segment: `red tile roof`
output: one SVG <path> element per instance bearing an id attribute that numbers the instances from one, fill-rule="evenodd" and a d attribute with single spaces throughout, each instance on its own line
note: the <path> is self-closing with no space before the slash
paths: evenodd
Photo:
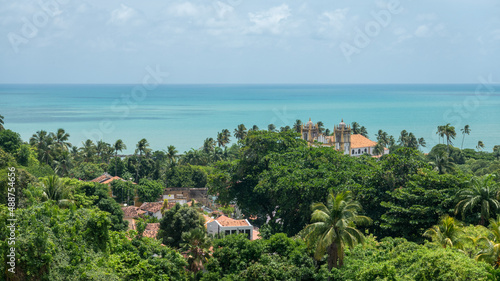
<path id="1" fill-rule="evenodd" d="M 139 208 L 144 211 L 149 211 L 147 212 L 155 213 L 161 210 L 163 203 L 164 202 L 144 202 Z"/>
<path id="2" fill-rule="evenodd" d="M 217 222 L 222 226 L 252 226 L 245 220 L 236 220 L 223 215 L 216 219 Z"/>
<path id="3" fill-rule="evenodd" d="M 369 147 L 373 147 L 377 145 L 377 142 L 372 141 L 369 139 L 359 134 L 354 134 L 352 135 L 351 136 L 351 148 L 358 148 Z"/>
<path id="4" fill-rule="evenodd" d="M 125 181 L 125 180 L 121 178 L 116 176 L 112 176 L 107 173 L 104 173 L 104 174 L 90 181 L 93 182 L 97 182 L 103 184 L 108 184 L 115 180 L 120 180 Z M 134 184 L 136 184 L 137 183 L 131 182 Z"/>
<path id="5" fill-rule="evenodd" d="M 124 213 L 124 217 L 127 218 L 137 218 L 142 217 L 143 214 L 146 213 L 145 211 L 141 210 L 137 207 L 133 206 L 129 206 L 125 207 L 122 207 L 122 209 Z"/>
<path id="6" fill-rule="evenodd" d="M 156 239 L 156 237 L 160 228 L 160 223 L 148 223 L 146 226 L 146 228 L 143 233 L 143 236 Z"/>

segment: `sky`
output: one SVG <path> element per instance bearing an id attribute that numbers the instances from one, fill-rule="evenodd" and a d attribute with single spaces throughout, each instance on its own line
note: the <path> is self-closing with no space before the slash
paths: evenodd
<path id="1" fill-rule="evenodd" d="M 498 64 L 500 60 L 500 0 L 440 0 L 404 1 L 392 0 L 354 1 L 350 0 L 278 1 L 221 0 L 185 1 L 158 0 L 140 1 L 91 0 L 85 1 L 53 0 L 0 0 L 0 83 L 140 83 L 151 68 L 170 74 L 161 83 L 200 84 L 225 83 L 327 83 L 478 83 L 478 77 L 491 75 L 496 82 L 500 80 Z"/>

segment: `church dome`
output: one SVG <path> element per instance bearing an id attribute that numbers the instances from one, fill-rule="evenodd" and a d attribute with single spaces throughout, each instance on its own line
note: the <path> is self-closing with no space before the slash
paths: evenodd
<path id="1" fill-rule="evenodd" d="M 346 124 L 343 122 L 343 118 L 339 124 L 339 128 L 346 128 Z"/>
<path id="2" fill-rule="evenodd" d="M 312 121 L 311 122 L 311 118 L 308 119 L 310 120 L 306 123 L 305 127 L 310 128 L 312 128 L 314 125 Z"/>

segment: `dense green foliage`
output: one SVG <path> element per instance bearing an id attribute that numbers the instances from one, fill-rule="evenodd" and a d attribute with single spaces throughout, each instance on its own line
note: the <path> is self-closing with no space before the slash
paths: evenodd
<path id="1" fill-rule="evenodd" d="M 377 134 L 377 151 L 382 152 L 387 146 L 392 152 L 377 159 L 366 155 L 351 157 L 327 147 L 310 147 L 299 135 L 301 121 L 297 120 L 293 128 L 270 125 L 264 130 L 240 124 L 232 133 L 237 142 L 230 145 L 231 131 L 224 129 L 214 138 L 207 138 L 200 149 L 179 154 L 174 145 L 158 151 L 151 150 L 146 138 L 128 146 L 136 152 L 131 155 L 119 155 L 127 146 L 119 139 L 113 145 L 102 141 L 85 140 L 79 148 L 69 142 L 70 135 L 60 128 L 55 132 L 37 131 L 26 144 L 15 132 L 0 127 L 0 237 L 1 271 L 7 273 L 6 255 L 11 250 L 6 239 L 10 235 L 6 220 L 11 212 L 6 208 L 8 188 L 15 184 L 16 206 L 16 274 L 8 275 L 9 280 L 328 280 L 470 280 L 498 279 L 500 262 L 500 145 L 491 152 L 482 151 L 481 141 L 475 149 L 452 147 L 470 136 L 470 128 L 465 126 L 459 139 L 452 124 L 438 126 L 438 134 L 444 144 L 435 145 L 427 156 L 417 149 L 425 146 L 425 141 L 404 130 L 396 139 L 380 129 Z M 152 219 L 138 220 L 135 230 L 129 230 L 120 203 L 133 204 L 136 194 L 142 202 L 157 201 L 165 187 L 202 187 L 209 186 L 209 194 L 217 196 L 217 211 L 247 218 L 260 229 L 262 239 L 250 242 L 244 234 L 215 238 L 207 235 L 202 214 L 207 209 L 178 204 L 168 210 L 164 209 L 157 240 L 145 237 L 145 229 Z M 108 185 L 88 182 L 106 172 L 124 178 Z M 357 133 L 367 135 L 367 129 L 356 123 L 352 128 Z M 360 221 L 368 217 L 372 225 L 360 225 Z M 9 168 L 16 170 L 12 183 Z"/>

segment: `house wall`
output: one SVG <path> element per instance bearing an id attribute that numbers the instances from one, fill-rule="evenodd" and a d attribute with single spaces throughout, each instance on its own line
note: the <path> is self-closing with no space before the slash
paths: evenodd
<path id="1" fill-rule="evenodd" d="M 220 233 L 225 234 L 227 230 L 228 231 L 232 234 L 237 233 L 235 232 L 244 233 L 248 233 L 249 235 L 249 239 L 252 240 L 253 238 L 253 226 L 249 225 L 250 226 L 221 226 L 215 221 L 214 221 L 207 224 L 207 230 L 208 234 L 213 235 Z M 246 229 L 249 232 L 245 232 Z"/>

